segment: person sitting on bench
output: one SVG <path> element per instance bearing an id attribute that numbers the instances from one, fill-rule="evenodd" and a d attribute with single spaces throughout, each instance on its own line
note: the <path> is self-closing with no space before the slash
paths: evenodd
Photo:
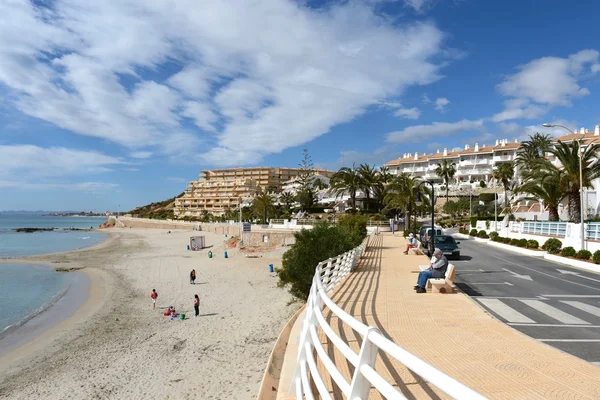
<path id="1" fill-rule="evenodd" d="M 433 256 L 436 261 L 431 263 L 430 267 L 426 270 L 419 273 L 417 284 L 414 288 L 416 291 L 416 293 L 426 293 L 426 289 L 427 281 L 432 278 L 444 278 L 448 265 L 448 261 L 439 248 L 436 248 L 434 251 Z"/>
<path id="2" fill-rule="evenodd" d="M 410 233 L 408 237 L 408 241 L 407 245 L 406 250 L 404 253 L 404 254 L 408 254 L 409 249 L 418 247 L 417 246 L 417 242 L 415 238 L 414 237 L 413 233 Z"/>

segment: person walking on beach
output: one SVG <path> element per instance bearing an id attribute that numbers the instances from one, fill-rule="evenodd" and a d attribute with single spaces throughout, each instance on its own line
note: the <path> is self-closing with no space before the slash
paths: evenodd
<path id="1" fill-rule="evenodd" d="M 198 317 L 199 315 L 199 305 L 200 301 L 199 300 L 199 296 L 196 294 L 195 293 L 194 303 L 195 317 Z"/>
<path id="2" fill-rule="evenodd" d="M 155 309 L 156 301 L 158 295 L 155 288 L 153 290 L 150 296 L 152 300 L 153 305 L 153 309 Z"/>
<path id="3" fill-rule="evenodd" d="M 194 268 L 190 273 L 190 282 L 191 284 L 195 284 L 196 274 L 196 273 Z"/>

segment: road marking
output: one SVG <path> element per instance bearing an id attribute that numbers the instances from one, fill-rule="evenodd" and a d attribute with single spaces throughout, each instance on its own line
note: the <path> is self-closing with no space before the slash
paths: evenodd
<path id="1" fill-rule="evenodd" d="M 487 295 L 483 296 L 470 296 L 476 298 L 497 299 L 502 299 L 523 300 L 550 300 L 541 296 L 531 297 L 521 297 L 501 296 L 494 296 Z"/>
<path id="2" fill-rule="evenodd" d="M 561 301 L 561 302 L 569 305 L 596 316 L 600 317 L 600 308 L 584 303 L 577 301 Z"/>
<path id="3" fill-rule="evenodd" d="M 543 294 L 540 296 L 551 298 L 556 298 L 560 297 L 567 298 L 600 298 L 600 295 L 557 295 Z"/>
<path id="4" fill-rule="evenodd" d="M 582 324 L 589 325 L 590 323 L 573 316 L 538 300 L 519 300 L 523 303 L 543 313 L 552 318 L 564 323 L 569 324 Z"/>
<path id="5" fill-rule="evenodd" d="M 600 362 L 591 362 L 591 364 L 598 366 L 600 366 Z"/>
<path id="6" fill-rule="evenodd" d="M 478 299 L 478 301 L 495 313 L 510 322 L 531 323 L 536 323 L 534 321 L 512 308 L 508 306 L 501 301 L 497 299 Z"/>
<path id="7" fill-rule="evenodd" d="M 568 271 L 566 270 L 557 269 L 557 271 L 563 274 L 568 274 L 578 276 L 578 277 L 590 280 L 597 282 L 600 282 L 600 280 L 589 277 L 582 275 L 581 276 L 579 272 Z"/>
<path id="8" fill-rule="evenodd" d="M 531 281 L 533 281 L 533 279 L 528 275 L 521 275 L 514 272 L 505 268 L 502 268 L 503 270 L 508 272 L 512 274 L 514 275 L 512 276 L 519 278 Z"/>
<path id="9" fill-rule="evenodd" d="M 600 288 L 587 285 L 575 282 L 570 281 L 556 276 L 539 271 L 533 268 L 527 267 L 499 257 L 492 255 L 492 257 L 496 258 L 511 264 L 524 268 L 529 270 L 549 277 L 555 279 L 559 280 L 579 286 L 585 287 L 596 291 L 600 291 Z"/>
<path id="10" fill-rule="evenodd" d="M 471 285 L 504 285 L 515 286 L 511 283 L 507 282 L 489 282 L 491 283 L 485 282 L 472 282 Z"/>
<path id="11" fill-rule="evenodd" d="M 535 339 L 542 342 L 577 342 L 581 343 L 592 342 L 590 343 L 600 342 L 600 339 Z"/>
<path id="12" fill-rule="evenodd" d="M 536 323 L 532 324 L 522 323 L 507 323 L 507 325 L 514 326 L 524 326 L 545 327 L 556 327 L 577 328 L 600 328 L 600 325 L 584 325 L 578 324 L 580 325 L 566 324 L 540 324 Z"/>

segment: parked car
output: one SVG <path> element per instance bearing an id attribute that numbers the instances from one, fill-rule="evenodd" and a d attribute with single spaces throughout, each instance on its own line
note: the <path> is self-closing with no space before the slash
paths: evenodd
<path id="1" fill-rule="evenodd" d="M 446 235 L 442 235 L 438 236 L 436 235 L 434 240 L 435 248 L 439 248 L 447 258 L 451 258 L 460 259 L 460 249 L 458 245 L 461 242 L 457 242 L 452 236 Z"/>
<path id="2" fill-rule="evenodd" d="M 430 225 L 425 225 L 421 227 L 419 234 L 419 241 L 425 245 L 424 240 L 425 232 L 427 232 L 427 236 L 428 238 L 431 236 L 432 230 Z M 443 235 L 443 231 L 441 227 L 436 227 L 435 230 L 435 236 L 439 236 Z"/>

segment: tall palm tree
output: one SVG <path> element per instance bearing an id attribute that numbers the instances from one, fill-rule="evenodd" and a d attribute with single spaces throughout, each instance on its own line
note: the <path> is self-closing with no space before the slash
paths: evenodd
<path id="1" fill-rule="evenodd" d="M 529 136 L 529 139 L 522 142 L 521 146 L 517 152 L 516 164 L 520 171 L 525 172 L 529 171 L 534 163 L 542 159 L 545 159 L 545 155 L 551 147 L 552 143 L 551 135 L 536 133 Z"/>
<path id="2" fill-rule="evenodd" d="M 574 141 L 570 143 L 558 142 L 555 147 L 548 151 L 555 156 L 557 161 L 562 165 L 560 167 L 563 171 L 560 181 L 561 188 L 566 192 L 568 199 L 568 204 L 569 220 L 572 222 L 579 222 L 581 217 L 580 190 L 580 186 L 587 188 L 593 187 L 592 181 L 600 177 L 600 165 L 597 154 L 600 149 L 600 144 L 591 144 L 583 148 L 580 155 L 580 145 L 579 141 Z M 582 165 L 582 185 L 580 185 L 580 176 L 579 171 L 580 161 L 580 157 Z"/>
<path id="3" fill-rule="evenodd" d="M 280 194 L 279 198 L 279 202 L 283 204 L 287 211 L 289 211 L 294 203 L 295 203 L 295 197 L 292 193 L 288 192 L 284 192 Z"/>
<path id="4" fill-rule="evenodd" d="M 497 182 L 501 182 L 503 186 L 504 190 L 504 198 L 505 208 L 509 207 L 508 206 L 508 200 L 507 193 L 511 182 L 514 176 L 514 168 L 513 163 L 509 162 L 509 163 L 500 163 L 493 173 L 493 177 Z"/>
<path id="5" fill-rule="evenodd" d="M 416 188 L 420 182 L 418 178 L 413 177 L 407 173 L 401 173 L 394 177 L 387 187 L 384 199 L 385 209 L 390 210 L 403 210 L 405 215 L 405 220 L 407 224 L 407 228 L 410 224 L 410 216 L 417 210 L 416 201 Z M 428 189 L 422 186 L 422 191 L 427 195 L 431 194 Z M 428 200 L 425 196 L 424 201 L 424 206 L 428 208 Z"/>
<path id="6" fill-rule="evenodd" d="M 524 193 L 532 195 L 524 200 L 529 200 L 542 201 L 544 208 L 547 208 L 549 213 L 549 221 L 559 221 L 558 206 L 567 194 L 561 185 L 562 176 L 565 172 L 544 159 L 543 169 L 541 163 L 535 163 L 540 168 L 532 168 L 530 172 L 524 175 L 524 183 L 514 191 L 517 193 Z"/>
<path id="7" fill-rule="evenodd" d="M 263 223 L 266 223 L 267 219 L 268 212 L 273 206 L 273 199 L 271 193 L 264 191 L 260 191 L 254 198 L 252 202 L 252 206 L 254 211 L 258 216 L 262 215 L 263 219 Z"/>
<path id="8" fill-rule="evenodd" d="M 365 194 L 366 200 L 365 202 L 368 209 L 370 205 L 371 194 L 378 181 L 378 171 L 376 167 L 368 164 L 362 164 L 358 167 L 358 171 L 360 179 L 360 188 Z"/>
<path id="9" fill-rule="evenodd" d="M 360 174 L 354 163 L 352 168 L 344 167 L 334 173 L 330 180 L 330 192 L 338 198 L 347 194 L 350 196 L 351 203 L 353 208 L 356 209 L 356 193 L 362 186 Z"/>
<path id="10" fill-rule="evenodd" d="M 447 159 L 443 159 L 441 163 L 436 166 L 435 173 L 441 178 L 442 178 L 445 183 L 446 187 L 446 202 L 448 201 L 449 183 L 451 179 L 453 179 L 456 172 L 456 163 L 452 162 Z"/>
<path id="11" fill-rule="evenodd" d="M 379 212 L 384 206 L 384 199 L 387 192 L 387 188 L 394 178 L 394 175 L 390 173 L 389 168 L 385 166 L 381 166 L 377 172 L 377 179 L 375 184 L 373 188 L 373 197 L 377 204 L 377 208 Z"/>

